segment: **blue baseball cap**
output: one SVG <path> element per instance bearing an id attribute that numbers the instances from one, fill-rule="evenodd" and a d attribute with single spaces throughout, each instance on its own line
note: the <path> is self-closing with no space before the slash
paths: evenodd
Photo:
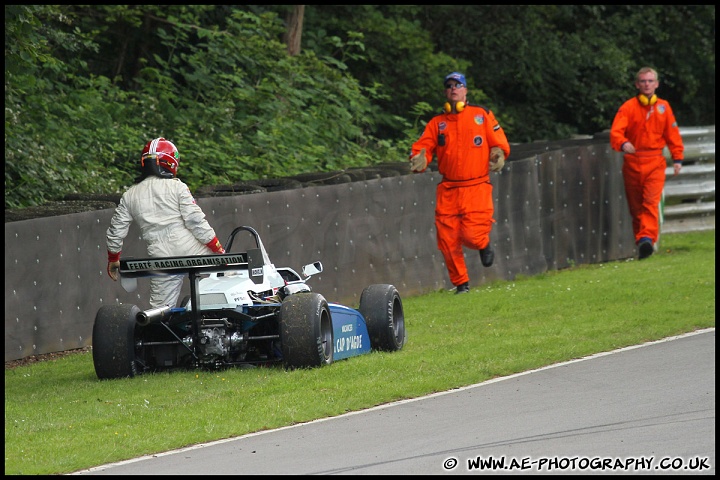
<path id="1" fill-rule="evenodd" d="M 443 84 L 445 85 L 446 84 L 448 80 L 453 79 L 464 86 L 467 86 L 466 80 L 464 75 L 458 72 L 453 72 L 451 73 L 445 77 Z"/>

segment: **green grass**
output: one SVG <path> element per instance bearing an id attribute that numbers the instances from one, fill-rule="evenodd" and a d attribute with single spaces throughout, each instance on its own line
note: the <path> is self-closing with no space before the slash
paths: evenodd
<path id="1" fill-rule="evenodd" d="M 715 231 L 663 235 L 661 252 L 644 261 L 630 260 L 583 266 L 508 282 L 498 282 L 471 289 L 469 294 L 457 296 L 445 290 L 403 300 L 409 340 L 404 350 L 393 353 L 376 352 L 312 370 L 286 371 L 280 368 L 231 369 L 219 372 L 194 371 L 166 373 L 102 382 L 95 377 L 91 353 L 72 355 L 5 371 L 5 474 L 60 474 L 153 453 L 337 415 L 403 399 L 426 395 L 597 353 L 715 326 Z"/>

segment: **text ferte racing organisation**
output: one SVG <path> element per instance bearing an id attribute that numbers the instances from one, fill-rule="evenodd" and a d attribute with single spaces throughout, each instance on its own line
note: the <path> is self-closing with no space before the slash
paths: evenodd
<path id="1" fill-rule="evenodd" d="M 153 259 L 147 259 L 135 261 L 131 260 L 127 260 L 123 262 L 126 270 L 131 271 L 157 270 L 178 269 L 206 266 L 213 266 L 229 264 L 241 264 L 246 262 L 246 258 L 241 255 L 220 255 L 216 256 L 203 256 L 179 258 Z"/>

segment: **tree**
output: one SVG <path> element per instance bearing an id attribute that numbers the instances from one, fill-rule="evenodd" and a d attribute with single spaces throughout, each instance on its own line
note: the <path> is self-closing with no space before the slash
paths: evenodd
<path id="1" fill-rule="evenodd" d="M 289 14 L 286 21 L 286 31 L 284 37 L 288 48 L 288 52 L 290 56 L 298 55 L 301 50 L 301 42 L 305 5 L 295 5 Z"/>
<path id="2" fill-rule="evenodd" d="M 18 81 L 15 76 L 6 75 L 6 111 L 16 112 L 16 118 L 6 124 L 6 207 L 35 205 L 71 192 L 121 192 L 137 174 L 137 155 L 147 140 L 161 135 L 177 143 L 181 153 L 179 176 L 193 188 L 208 184 L 288 176 L 299 173 L 368 165 L 396 155 L 391 144 L 377 142 L 368 132 L 372 97 L 335 61 L 327 63 L 308 50 L 291 57 L 281 39 L 284 26 L 275 14 L 234 10 L 218 24 L 207 24 L 207 7 L 153 6 L 111 10 L 112 5 L 105 10 L 110 25 L 138 26 L 124 35 L 115 35 L 107 23 L 85 31 L 96 11 L 87 7 L 69 8 L 66 25 L 51 19 L 48 11 L 37 10 L 37 25 L 45 25 L 49 38 L 66 36 L 65 45 L 50 45 L 47 56 L 56 63 L 40 64 L 40 54 L 16 70 L 31 72 Z M 72 59 L 65 51 L 72 44 L 85 49 L 74 63 L 62 63 L 57 57 Z M 124 64 L 103 63 L 102 58 L 117 58 L 118 49 L 140 56 L 124 55 Z M 122 78 L 111 79 L 96 72 L 122 72 Z M 6 37 L 10 52 L 22 38 Z M 17 16 L 17 22 L 33 11 L 27 9 Z"/>
<path id="3" fill-rule="evenodd" d="M 181 176 L 190 186 L 336 169 L 404 159 L 410 143 L 443 103 L 442 78 L 451 71 L 464 71 L 471 88 L 471 102 L 492 107 L 513 143 L 559 139 L 578 133 L 592 134 L 608 127 L 619 104 L 634 92 L 631 79 L 642 63 L 657 67 L 661 77 L 661 96 L 670 100 L 681 125 L 714 125 L 715 44 L 714 5 L 643 6 L 587 5 L 492 6 L 484 5 L 322 5 L 310 6 L 264 5 L 8 5 L 5 23 L 5 190 L 6 208 L 35 205 L 71 192 L 120 192 L 134 179 L 138 151 L 149 138 L 162 135 L 177 142 L 182 153 Z"/>

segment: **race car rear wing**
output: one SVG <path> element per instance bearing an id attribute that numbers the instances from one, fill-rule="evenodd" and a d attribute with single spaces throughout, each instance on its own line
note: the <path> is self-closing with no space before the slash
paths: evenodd
<path id="1" fill-rule="evenodd" d="M 137 278 L 144 277 L 185 274 L 189 275 L 193 286 L 198 275 L 205 273 L 233 270 L 248 270 L 249 278 L 256 284 L 262 283 L 264 275 L 264 257 L 261 248 L 246 250 L 248 252 L 176 257 L 148 258 L 120 258 L 120 274 L 122 287 L 128 292 L 134 292 L 137 287 Z"/>

